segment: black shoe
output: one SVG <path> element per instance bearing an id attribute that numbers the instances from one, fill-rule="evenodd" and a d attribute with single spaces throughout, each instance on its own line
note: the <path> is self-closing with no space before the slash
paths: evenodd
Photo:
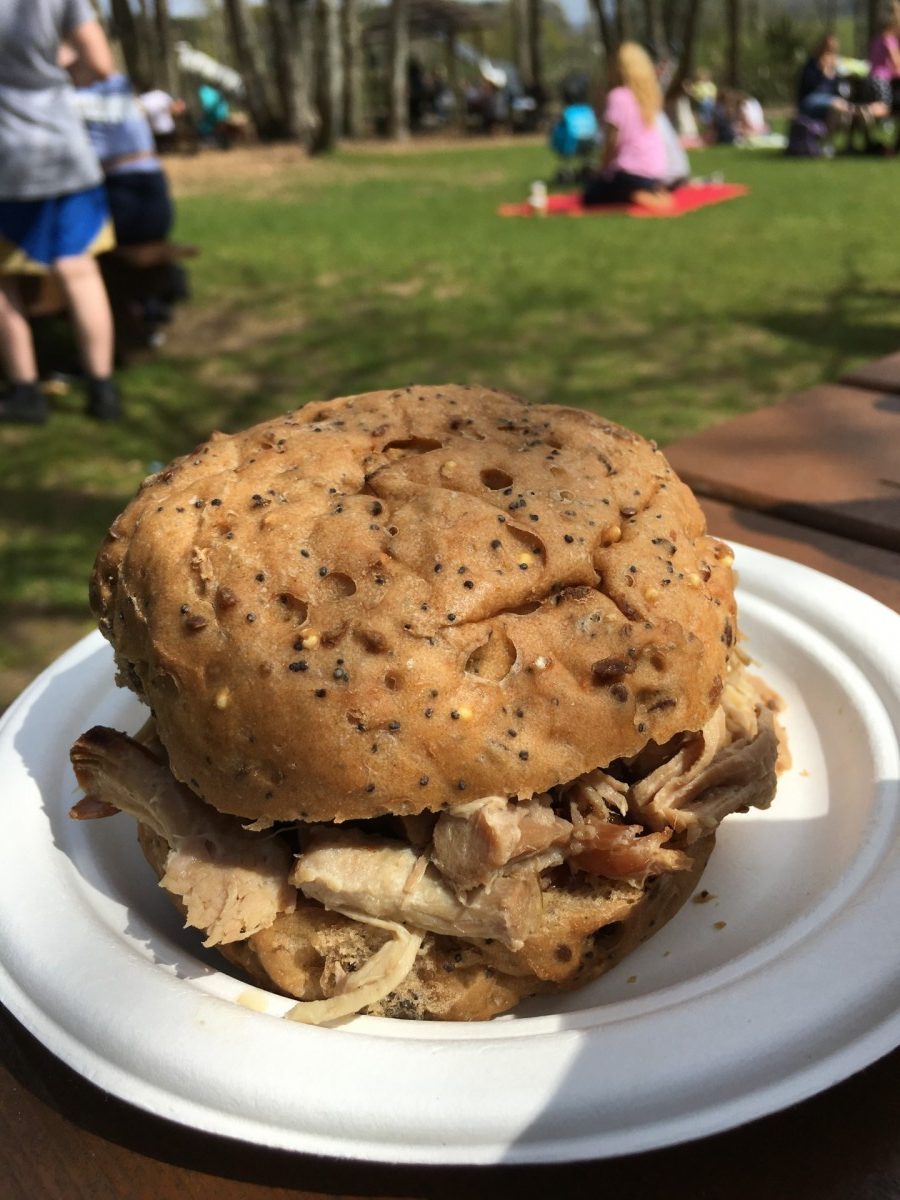
<path id="1" fill-rule="evenodd" d="M 102 421 L 112 421 L 120 419 L 122 415 L 122 401 L 115 382 L 110 378 L 89 378 L 87 382 L 87 393 L 88 397 L 87 412 L 89 416 Z"/>
<path id="2" fill-rule="evenodd" d="M 37 383 L 16 383 L 11 386 L 6 395 L 0 401 L 0 422 L 35 424 L 45 424 L 49 414 L 49 407 L 46 397 Z"/>

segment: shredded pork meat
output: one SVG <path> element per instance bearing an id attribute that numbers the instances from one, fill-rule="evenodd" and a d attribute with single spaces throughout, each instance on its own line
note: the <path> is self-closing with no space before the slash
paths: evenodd
<path id="1" fill-rule="evenodd" d="M 188 924 L 206 932 L 206 946 L 235 942 L 271 925 L 279 913 L 294 911 L 297 893 L 287 880 L 291 859 L 290 848 L 278 839 L 247 832 L 238 819 L 218 813 L 173 777 L 167 766 L 134 739 L 103 727 L 95 727 L 76 741 L 70 754 L 77 778 L 92 804 L 83 801 L 72 810 L 75 817 L 106 815 L 118 810 L 128 812 L 165 839 L 170 848 L 161 885 L 184 902 Z"/>
<path id="2" fill-rule="evenodd" d="M 673 757 L 630 788 L 628 795 L 630 811 L 635 819 L 654 830 L 672 829 L 689 844 L 716 828 L 727 814 L 753 806 L 766 809 L 774 796 L 774 766 L 778 753 L 778 742 L 771 711 L 763 705 L 751 711 L 746 708 L 742 690 L 735 688 L 734 693 L 741 703 L 729 704 L 729 695 L 700 733 L 689 739 Z M 729 738 L 729 723 L 734 731 L 734 741 Z"/>
<path id="3" fill-rule="evenodd" d="M 571 823 L 556 816 L 551 806 L 550 796 L 544 795 L 516 804 L 501 796 L 488 797 L 443 813 L 434 828 L 432 858 L 436 867 L 455 887 L 466 890 L 489 883 L 501 868 L 514 861 L 526 858 L 567 842 L 572 832 Z"/>
<path id="4" fill-rule="evenodd" d="M 87 795 L 71 810 L 74 817 L 99 817 L 126 810 L 166 840 L 170 848 L 161 885 L 183 901 L 189 924 L 207 932 L 206 945 L 237 941 L 271 925 L 279 913 L 294 911 L 298 891 L 332 911 L 392 930 L 392 939 L 372 959 L 369 972 L 337 986 L 330 1000 L 298 1004 L 293 1018 L 317 1022 L 355 1011 L 400 983 L 398 975 L 411 969 L 424 932 L 470 940 L 494 939 L 516 952 L 539 926 L 549 870 L 567 864 L 570 871 L 641 884 L 651 875 L 683 870 L 692 864 L 683 847 L 712 831 L 729 812 L 768 806 L 773 796 L 778 739 L 769 700 L 740 668 L 726 682 L 721 704 L 702 731 L 684 733 L 665 746 L 650 743 L 636 758 L 618 761 L 532 798 L 486 797 L 437 815 L 427 813 L 397 821 L 395 838 L 355 826 L 299 825 L 287 836 L 261 834 L 216 811 L 175 780 L 153 746 L 152 730 L 139 741 L 101 727 L 84 734 L 70 752 L 77 776 Z M 300 852 L 293 862 L 292 841 L 297 837 Z"/>
<path id="5" fill-rule="evenodd" d="M 643 835 L 639 826 L 608 822 L 604 823 L 588 820 L 583 823 L 572 838 L 570 862 L 576 870 L 613 879 L 642 883 L 649 875 L 691 868 L 692 860 L 683 851 L 664 847 L 673 834 L 670 829 Z"/>
<path id="6" fill-rule="evenodd" d="M 541 893 L 536 871 L 517 871 L 494 877 L 490 887 L 476 888 L 462 900 L 432 864 L 419 873 L 415 850 L 401 842 L 348 828 L 317 826 L 311 830 L 291 874 L 291 881 L 307 896 L 336 911 L 350 909 L 439 934 L 477 939 L 494 938 L 514 950 L 521 948 L 525 938 L 538 924 L 541 912 Z"/>

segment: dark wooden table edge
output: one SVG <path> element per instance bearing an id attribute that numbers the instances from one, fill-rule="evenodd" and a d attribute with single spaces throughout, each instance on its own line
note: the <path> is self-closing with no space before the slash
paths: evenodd
<path id="1" fill-rule="evenodd" d="M 680 476 L 698 496 L 760 513 L 777 519 L 891 552 L 900 552 L 900 532 L 842 511 L 794 502 L 779 501 L 775 502 L 749 489 L 707 479 L 688 470 L 681 470 Z"/>
<path id="2" fill-rule="evenodd" d="M 264 1187 L 308 1191 L 328 1195 L 456 1198 L 462 1193 L 492 1198 L 514 1193 L 518 1200 L 545 1199 L 548 1193 L 595 1196 L 601 1184 L 625 1195 L 654 1187 L 665 1175 L 667 1200 L 698 1200 L 702 1197 L 756 1200 L 770 1184 L 790 1185 L 790 1200 L 887 1200 L 900 1181 L 900 1049 L 894 1050 L 822 1092 L 739 1127 L 669 1147 L 607 1159 L 548 1164 L 497 1163 L 486 1166 L 423 1166 L 321 1157 L 253 1145 L 192 1129 L 138 1108 L 90 1083 L 49 1051 L 6 1010 L 0 1006 L 0 1044 L 5 1062 L 16 1082 L 59 1117 L 83 1131 L 149 1159 L 208 1176 Z M 827 1155 L 804 1134 L 809 1122 L 830 1130 L 834 1142 Z M 895 1162 L 878 1159 L 894 1132 Z M 869 1162 L 869 1177 L 861 1181 L 856 1174 L 860 1160 Z M 700 1182 L 711 1172 L 716 1181 L 712 1192 Z M 846 1162 L 854 1177 L 843 1176 L 838 1161 Z"/>
<path id="3" fill-rule="evenodd" d="M 843 373 L 836 381 L 838 385 L 887 394 L 900 394 L 900 354 L 894 354 L 857 367 Z"/>

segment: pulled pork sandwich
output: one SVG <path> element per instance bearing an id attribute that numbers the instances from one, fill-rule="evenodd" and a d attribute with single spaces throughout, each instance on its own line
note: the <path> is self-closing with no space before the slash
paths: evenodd
<path id="1" fill-rule="evenodd" d="M 153 719 L 136 739 L 103 727 L 82 735 L 71 752 L 84 797 L 72 815 L 134 814 L 144 853 L 190 925 L 257 982 L 298 999 L 290 1016 L 317 1023 L 357 1012 L 407 1018 L 487 1019 L 532 994 L 579 987 L 608 969 L 672 916 L 696 887 L 723 816 L 773 800 L 777 744 L 771 712 L 738 652 L 731 552 L 707 534 L 701 508 L 652 443 L 588 412 L 541 405 L 473 386 L 386 391 L 315 404 L 233 436 L 218 435 L 147 480 L 109 532 L 97 558 L 90 597 L 102 631 L 115 649 L 119 680 L 147 702 Z"/>

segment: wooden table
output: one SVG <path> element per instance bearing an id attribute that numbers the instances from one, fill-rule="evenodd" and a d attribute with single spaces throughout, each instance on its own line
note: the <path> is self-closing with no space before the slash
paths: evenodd
<path id="1" fill-rule="evenodd" d="M 900 551 L 900 395 L 841 385 L 823 385 L 716 426 L 666 449 L 667 456 L 680 475 L 700 494 L 893 551 Z"/>
<path id="2" fill-rule="evenodd" d="M 900 393 L 900 351 L 850 370 L 841 377 L 840 382 L 847 385 L 870 389 L 881 392 Z"/>
<path id="3" fill-rule="evenodd" d="M 801 563 L 833 576 L 870 595 L 895 611 L 900 612 L 900 554 L 824 532 L 817 528 L 784 521 L 765 513 L 702 497 L 701 504 L 707 516 L 709 528 L 724 540 L 746 544 Z"/>

